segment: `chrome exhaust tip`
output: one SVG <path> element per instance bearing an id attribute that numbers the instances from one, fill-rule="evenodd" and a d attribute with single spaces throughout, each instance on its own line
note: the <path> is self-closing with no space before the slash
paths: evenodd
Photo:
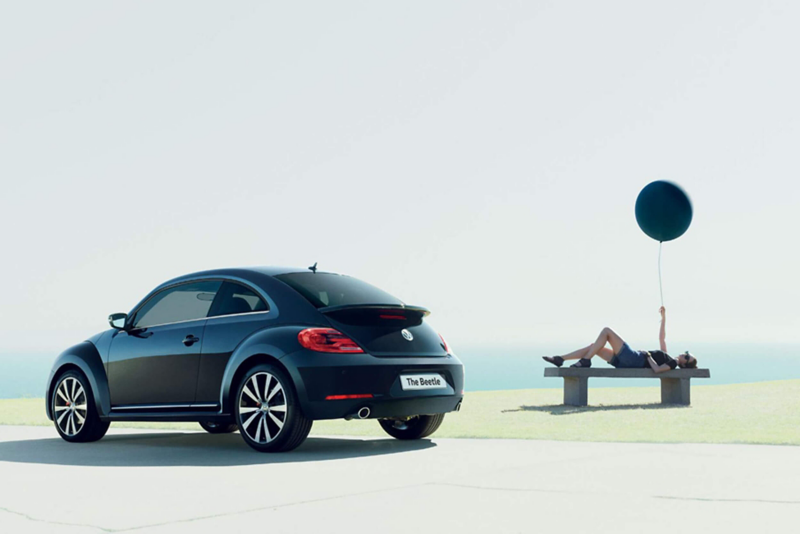
<path id="1" fill-rule="evenodd" d="M 365 406 L 359 409 L 356 413 L 348 415 L 344 417 L 345 420 L 360 419 L 367 419 L 370 415 L 371 411 L 370 408 Z"/>

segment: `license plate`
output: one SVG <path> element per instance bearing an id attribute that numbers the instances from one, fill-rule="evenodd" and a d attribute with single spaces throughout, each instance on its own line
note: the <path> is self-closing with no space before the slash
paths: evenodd
<path id="1" fill-rule="evenodd" d="M 404 391 L 411 390 L 421 390 L 447 388 L 447 384 L 444 378 L 438 374 L 419 374 L 417 375 L 401 375 L 400 379 L 402 388 Z"/>

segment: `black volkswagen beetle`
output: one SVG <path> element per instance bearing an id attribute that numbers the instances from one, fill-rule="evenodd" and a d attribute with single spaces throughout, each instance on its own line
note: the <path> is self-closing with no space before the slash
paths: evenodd
<path id="1" fill-rule="evenodd" d="M 441 336 L 423 321 L 429 313 L 425 308 L 409 306 L 384 291 L 352 277 L 316 271 L 316 265 L 308 270 L 267 267 L 211 270 L 175 278 L 156 288 L 129 312 L 110 315 L 111 328 L 63 352 L 52 366 L 46 394 L 47 414 L 64 440 L 85 443 L 102 439 L 112 421 L 197 421 L 209 433 L 229 433 L 238 430 L 249 446 L 264 452 L 288 451 L 300 445 L 309 433 L 313 420 L 343 418 L 376 419 L 388 434 L 399 439 L 419 439 L 430 435 L 441 425 L 445 413 L 459 409 L 463 396 L 464 367 Z"/>

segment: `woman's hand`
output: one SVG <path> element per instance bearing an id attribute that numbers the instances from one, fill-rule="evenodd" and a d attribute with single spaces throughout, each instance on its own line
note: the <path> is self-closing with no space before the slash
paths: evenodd
<path id="1" fill-rule="evenodd" d="M 664 306 L 661 306 L 659 310 L 660 316 L 661 314 L 662 319 L 666 317 L 665 316 L 666 311 Z"/>
<path id="2" fill-rule="evenodd" d="M 671 369 L 668 364 L 663 364 L 659 366 L 652 357 L 648 351 L 647 356 L 647 361 L 652 370 L 657 374 L 667 371 Z"/>

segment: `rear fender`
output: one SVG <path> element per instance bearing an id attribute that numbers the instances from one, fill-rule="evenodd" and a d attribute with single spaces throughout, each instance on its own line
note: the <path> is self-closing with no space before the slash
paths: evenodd
<path id="1" fill-rule="evenodd" d="M 285 356 L 301 349 L 297 335 L 305 326 L 282 326 L 264 329 L 254 333 L 243 341 L 233 353 L 228 362 L 223 375 L 220 394 L 221 413 L 233 414 L 233 406 L 230 400 L 232 396 L 232 390 L 238 386 L 233 382 L 237 375 L 237 371 L 254 363 L 254 359 L 266 356 L 270 359 L 279 361 Z M 281 365 L 288 372 L 296 387 L 299 387 L 297 370 Z"/>

